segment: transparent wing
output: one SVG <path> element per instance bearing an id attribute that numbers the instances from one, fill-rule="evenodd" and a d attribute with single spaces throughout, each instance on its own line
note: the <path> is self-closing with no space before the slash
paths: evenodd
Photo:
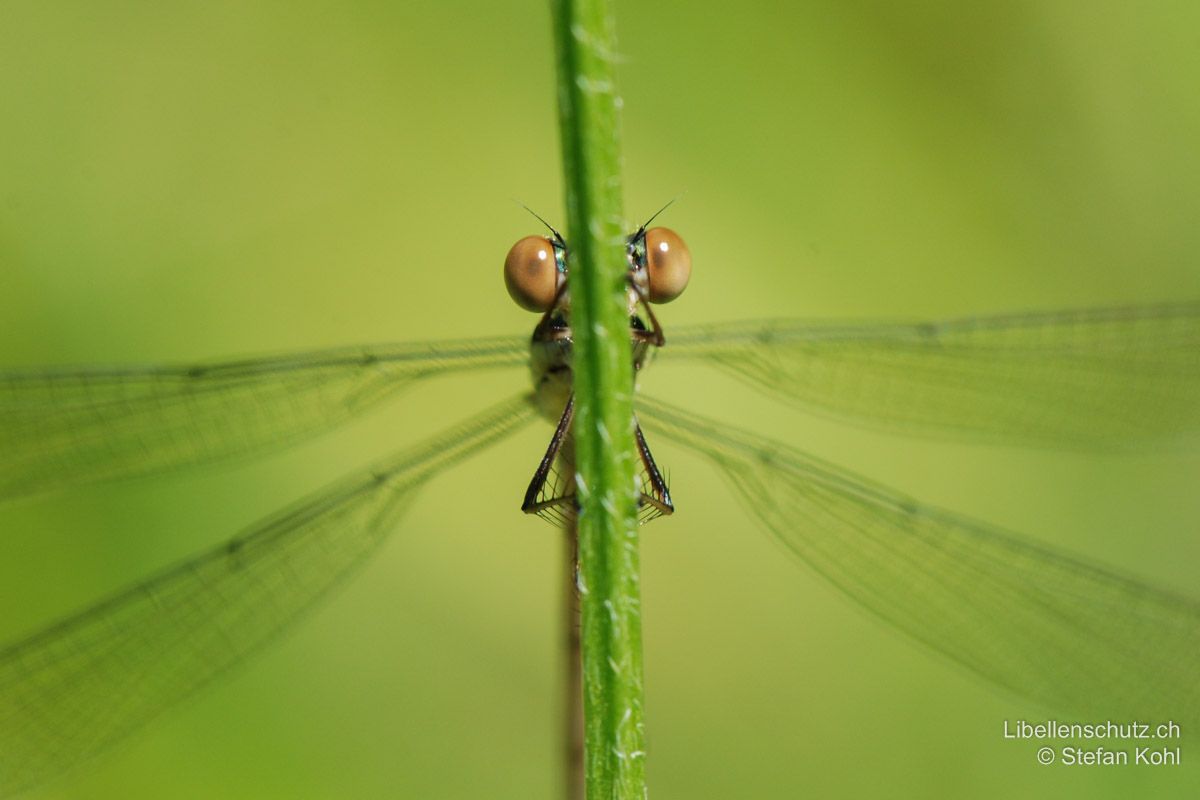
<path id="1" fill-rule="evenodd" d="M 250 654 L 346 578 L 382 542 L 421 484 L 436 472 L 508 434 L 534 416 L 527 397 L 507 401 L 424 444 L 362 474 L 339 483 L 249 528 L 227 543 L 0 651 L 0 795 L 7 795 L 49 777 L 115 743 Z"/>
<path id="2" fill-rule="evenodd" d="M 1200 603 L 1039 545 L 1029 540 L 916 501 L 775 442 L 743 433 L 645 398 L 638 405 L 644 425 L 715 462 L 746 507 L 802 561 L 871 612 L 912 637 L 1000 685 L 1054 709 L 1113 719 L 1200 722 Z"/>
<path id="3" fill-rule="evenodd" d="M 841 324 L 794 320 L 765 321 L 694 327 L 670 332 L 661 356 L 670 360 L 698 360 L 712 364 L 746 382 L 813 410 L 904 433 L 1062 447 L 1117 449 L 1195 442 L 1200 435 L 1200 304 L 1068 311 L 951 320 L 924 324 L 890 323 Z"/>
<path id="4" fill-rule="evenodd" d="M 0 372 L 0 500 L 79 483 L 141 474 L 254 452 L 323 431 L 379 403 L 415 381 L 454 371 L 528 363 L 528 342 L 517 337 L 328 350 L 288 356 L 189 366 L 66 369 L 45 371 Z"/>

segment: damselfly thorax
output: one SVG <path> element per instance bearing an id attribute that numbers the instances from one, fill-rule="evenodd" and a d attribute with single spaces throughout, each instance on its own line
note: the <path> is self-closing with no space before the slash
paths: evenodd
<path id="1" fill-rule="evenodd" d="M 521 509 L 559 525 L 576 513 L 573 425 L 573 344 L 568 283 L 567 243 L 557 231 L 550 227 L 552 237 L 530 236 L 519 240 L 507 254 L 504 271 L 507 289 L 518 306 L 543 314 L 532 335 L 530 364 L 536 405 L 541 414 L 556 425 L 551 441 L 527 489 Z M 626 257 L 628 262 L 626 295 L 634 376 L 647 364 L 653 351 L 665 344 L 665 336 L 650 304 L 666 303 L 681 295 L 690 277 L 690 255 L 681 237 L 664 227 L 647 229 L 645 223 L 626 239 Z M 639 520 L 644 523 L 674 510 L 668 486 L 653 458 L 636 418 L 633 422 L 639 462 Z"/>

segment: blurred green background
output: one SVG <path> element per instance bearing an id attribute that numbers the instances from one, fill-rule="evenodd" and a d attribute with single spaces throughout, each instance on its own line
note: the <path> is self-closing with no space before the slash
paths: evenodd
<path id="1" fill-rule="evenodd" d="M 509 199 L 517 197 L 554 222 L 563 219 L 548 12 L 545 3 L 227 2 L 4 2 L 0 33 L 0 364 L 172 361 L 353 343 L 527 332 L 534 321 L 504 296 L 499 266 L 510 243 L 538 226 Z M 682 192 L 663 221 L 689 239 L 696 267 L 689 294 L 660 314 L 667 325 L 774 316 L 918 317 L 1200 298 L 1200 47 L 1200 5 L 1178 2 L 820 2 L 789 4 L 618 3 L 628 215 L 638 220 Z M 105 758 L 29 795 L 40 798 L 555 797 L 559 538 L 517 507 L 550 430 L 540 425 L 432 483 L 378 559 L 285 641 Z M 756 529 L 706 465 L 664 443 L 650 444 L 671 475 L 678 513 L 645 529 L 643 553 L 650 787 L 654 797 L 1196 797 L 1200 784 L 1193 731 L 1180 768 L 1048 769 L 1035 764 L 1033 746 L 1001 739 L 1002 720 L 1048 716 L 921 651 L 844 601 Z M 256 462 L 70 492 L 0 508 L 0 638 L 11 639 L 224 537 L 294 498 L 525 385 L 521 372 L 445 379 L 334 436 Z M 1190 592 L 1200 551 L 1197 455 L 1104 458 L 912 441 L 804 417 L 718 375 L 663 364 L 643 380 L 659 396 L 776 437 L 918 496 Z"/>

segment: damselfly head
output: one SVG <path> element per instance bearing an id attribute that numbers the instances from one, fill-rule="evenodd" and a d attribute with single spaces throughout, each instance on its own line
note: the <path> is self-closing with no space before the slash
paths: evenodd
<path id="1" fill-rule="evenodd" d="M 537 312 L 545 312 L 553 306 L 561 284 L 565 279 L 565 248 L 560 243 L 543 236 L 527 236 L 515 243 L 507 254 L 504 265 L 505 285 L 510 296 L 518 305 L 527 310 Z"/>
<path id="2" fill-rule="evenodd" d="M 640 301 L 660 304 L 669 302 L 681 295 L 690 280 L 691 264 L 690 253 L 682 237 L 664 226 L 647 229 L 644 225 L 627 238 L 631 309 Z M 505 284 L 509 294 L 518 305 L 527 310 L 542 313 L 549 311 L 563 295 L 567 271 L 567 245 L 559 233 L 548 225 L 553 236 L 528 236 L 521 239 L 509 250 L 504 265 Z"/>

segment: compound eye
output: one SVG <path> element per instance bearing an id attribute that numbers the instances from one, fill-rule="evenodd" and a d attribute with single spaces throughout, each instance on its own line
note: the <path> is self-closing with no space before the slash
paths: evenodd
<path id="1" fill-rule="evenodd" d="M 649 291 L 649 300 L 653 303 L 667 303 L 679 296 L 687 286 L 690 277 L 691 265 L 690 252 L 681 238 L 672 230 L 662 227 L 649 229 L 645 235 Z"/>
<path id="2" fill-rule="evenodd" d="M 504 265 L 504 275 L 506 288 L 513 300 L 524 309 L 536 312 L 546 312 L 553 305 L 558 285 L 558 272 L 554 246 L 548 238 L 539 236 L 529 236 L 519 240 L 508 252 Z"/>

